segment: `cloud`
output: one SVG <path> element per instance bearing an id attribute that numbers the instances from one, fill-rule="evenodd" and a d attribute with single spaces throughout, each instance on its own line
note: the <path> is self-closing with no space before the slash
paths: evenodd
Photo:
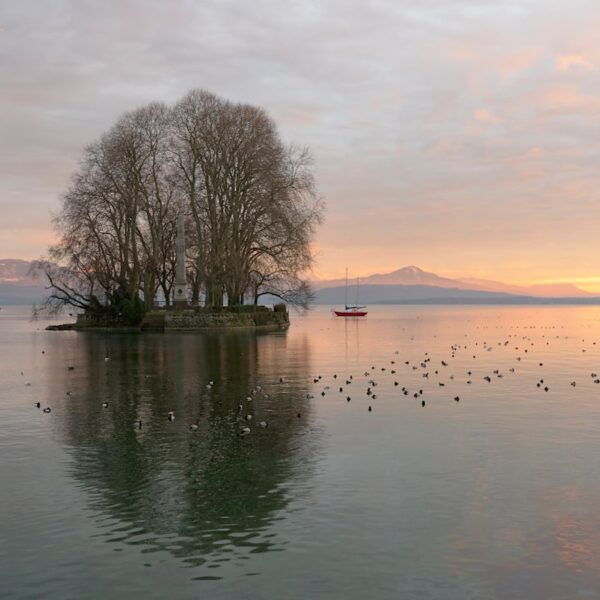
<path id="1" fill-rule="evenodd" d="M 481 108 L 476 110 L 473 116 L 476 121 L 483 123 L 487 123 L 491 122 L 495 119 L 492 114 L 489 110 L 484 108 Z"/>
<path id="2" fill-rule="evenodd" d="M 580 53 L 573 53 L 569 54 L 565 54 L 561 55 L 556 58 L 556 66 L 559 71 L 565 71 L 574 68 L 582 68 L 585 70 L 595 70 L 595 65 L 582 54 Z"/>
<path id="3" fill-rule="evenodd" d="M 549 5 L 545 0 L 424 0 L 420 3 L 350 0 L 275 1 L 207 0 L 48 1 L 35 6 L 0 0 L 0 255 L 36 257 L 51 238 L 49 214 L 56 210 L 83 148 L 107 129 L 122 112 L 153 100 L 172 102 L 193 87 L 202 87 L 231 99 L 263 105 L 278 123 L 285 139 L 312 147 L 321 194 L 328 206 L 325 225 L 319 230 L 317 273 L 341 274 L 349 253 L 360 258 L 363 272 L 416 263 L 436 270 L 526 282 L 531 278 L 567 277 L 575 262 L 580 274 L 596 266 L 590 257 L 600 255 L 600 242 L 592 226 L 600 197 L 600 151 L 596 134 L 600 121 L 600 80 L 592 75 L 600 57 L 597 47 L 600 6 L 591 0 Z"/>

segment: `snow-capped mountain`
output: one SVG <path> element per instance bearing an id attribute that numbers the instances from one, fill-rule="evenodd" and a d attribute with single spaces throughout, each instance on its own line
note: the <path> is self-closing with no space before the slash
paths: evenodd
<path id="1" fill-rule="evenodd" d="M 423 270 L 418 267 L 412 265 L 384 274 L 379 273 L 360 278 L 360 287 L 370 285 L 383 285 L 430 286 L 438 288 L 480 291 L 537 297 L 571 298 L 580 297 L 592 297 L 593 295 L 570 284 L 556 284 L 524 286 L 518 286 L 490 280 L 468 278 L 454 279 L 444 277 Z M 337 287 L 345 285 L 345 279 L 341 279 L 314 281 L 313 284 L 316 290 Z M 348 283 L 354 286 L 355 278 L 350 278 Z"/>

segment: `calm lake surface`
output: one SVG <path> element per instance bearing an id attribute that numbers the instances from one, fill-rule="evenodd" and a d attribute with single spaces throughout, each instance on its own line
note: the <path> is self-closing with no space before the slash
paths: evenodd
<path id="1" fill-rule="evenodd" d="M 293 318 L 289 332 L 270 334 L 110 334 L 43 331 L 47 321 L 30 321 L 28 308 L 6 307 L 0 313 L 0 597 L 5 598 L 366 598 L 471 599 L 596 598 L 600 596 L 600 383 L 600 307 L 418 307 L 372 307 L 366 320 L 333 318 L 324 307 Z M 249 435 L 238 435 L 250 414 Z"/>

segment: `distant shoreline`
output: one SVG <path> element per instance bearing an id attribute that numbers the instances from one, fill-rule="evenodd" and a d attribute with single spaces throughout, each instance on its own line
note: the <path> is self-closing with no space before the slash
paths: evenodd
<path id="1" fill-rule="evenodd" d="M 393 300 L 365 301 L 370 306 L 397 306 L 412 305 L 416 306 L 425 305 L 461 305 L 466 306 L 470 305 L 507 306 L 542 305 L 600 306 L 600 297 L 586 298 L 547 298 L 525 297 L 512 297 L 509 299 L 487 298 L 471 299 L 449 298 Z M 311 304 L 321 306 L 335 306 L 330 302 L 314 302 Z"/>

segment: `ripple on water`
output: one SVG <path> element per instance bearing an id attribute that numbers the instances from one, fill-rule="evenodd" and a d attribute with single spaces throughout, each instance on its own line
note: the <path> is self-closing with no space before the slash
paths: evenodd
<path id="1" fill-rule="evenodd" d="M 318 312 L 297 321 L 287 335 L 144 336 L 56 335 L 0 324 L 0 348 L 4 349 L 0 372 L 2 533 L 12 549 L 10 571 L 0 587 L 15 592 L 18 582 L 28 581 L 24 596 L 75 597 L 93 581 L 121 593 L 131 592 L 132 579 L 154 596 L 180 589 L 183 597 L 209 591 L 210 597 L 235 597 L 241 577 L 251 577 L 265 597 L 276 597 L 281 589 L 299 590 L 299 597 L 365 598 L 365 590 L 377 597 L 462 598 L 580 597 L 600 588 L 597 563 L 600 522 L 594 517 L 600 497 L 599 441 L 595 428 L 600 410 L 591 372 L 600 371 L 600 315 L 597 309 L 403 308 L 374 310 L 363 323 L 345 323 Z M 240 402 L 253 417 L 250 436 L 238 438 Z M 364 396 L 369 379 L 377 380 L 376 399 Z M 37 400 L 54 408 L 47 416 L 32 406 Z M 411 394 L 422 388 L 425 408 Z M 33 385 L 24 387 L 20 370 L 25 370 Z M 264 392 L 245 400 L 258 383 Z M 267 419 L 270 427 L 262 430 L 252 424 Z M 165 419 L 169 409 L 177 413 L 174 423 Z M 548 393 L 535 386 L 543 377 Z M 191 578 L 201 587 L 186 588 Z"/>

